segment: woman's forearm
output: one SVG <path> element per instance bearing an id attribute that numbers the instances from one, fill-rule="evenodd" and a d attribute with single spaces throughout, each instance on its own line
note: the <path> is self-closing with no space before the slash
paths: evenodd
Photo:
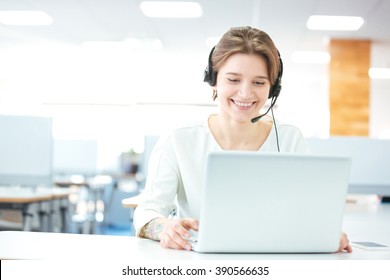
<path id="1" fill-rule="evenodd" d="M 159 241 L 160 239 L 159 234 L 163 231 L 164 225 L 164 219 L 162 218 L 156 218 L 144 225 L 139 234 L 140 237 L 146 238 Z"/>

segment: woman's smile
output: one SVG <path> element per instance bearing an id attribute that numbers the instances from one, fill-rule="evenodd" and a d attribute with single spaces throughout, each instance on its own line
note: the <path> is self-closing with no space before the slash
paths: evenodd
<path id="1" fill-rule="evenodd" d="M 252 108 L 255 103 L 256 102 L 249 102 L 239 101 L 232 99 L 231 100 L 234 104 L 239 110 L 248 110 Z"/>

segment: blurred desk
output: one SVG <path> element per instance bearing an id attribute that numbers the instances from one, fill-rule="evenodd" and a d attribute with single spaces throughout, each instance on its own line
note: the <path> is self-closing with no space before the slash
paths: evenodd
<path id="1" fill-rule="evenodd" d="M 141 196 L 139 195 L 135 195 L 137 196 L 130 197 L 122 200 L 122 206 L 125 208 L 131 208 L 135 209 L 138 205 L 140 200 L 141 200 Z"/>
<path id="2" fill-rule="evenodd" d="M 88 187 L 88 182 L 84 181 L 80 181 L 64 180 L 55 180 L 54 183 L 57 186 L 63 188 L 67 188 L 71 186 L 84 186 Z"/>
<path id="3" fill-rule="evenodd" d="M 35 190 L 27 187 L 0 187 L 0 209 L 14 209 L 22 211 L 23 219 L 22 229 L 25 231 L 32 231 L 32 225 L 33 217 L 38 211 L 40 223 L 40 231 L 48 231 L 52 230 L 57 216 L 55 216 L 57 207 L 61 213 L 62 224 L 64 224 L 67 206 L 67 199 L 70 191 L 53 188 L 48 188 Z M 65 225 L 61 225 L 62 230 Z"/>
<path id="4" fill-rule="evenodd" d="M 53 231 L 56 223 L 60 232 L 67 232 L 67 222 L 69 211 L 69 197 L 71 193 L 70 189 L 55 188 L 46 189 L 37 192 L 46 192 L 51 195 L 52 198 L 50 206 L 50 214 L 49 227 L 49 231 Z"/>
<path id="5" fill-rule="evenodd" d="M 78 230 L 85 234 L 95 233 L 97 223 L 103 222 L 106 212 L 110 205 L 109 204 L 115 183 L 111 175 L 96 175 L 85 178 L 84 176 L 72 175 L 73 176 L 59 177 L 54 180 L 55 185 L 64 189 L 79 189 L 79 196 L 71 200 L 79 210 L 78 213 L 74 213 L 73 217 L 73 221 L 77 224 L 79 228 Z"/>

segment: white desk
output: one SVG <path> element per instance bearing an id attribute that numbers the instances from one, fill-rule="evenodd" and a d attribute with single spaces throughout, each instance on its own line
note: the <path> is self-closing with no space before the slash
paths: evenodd
<path id="1" fill-rule="evenodd" d="M 181 251 L 161 248 L 158 242 L 133 237 L 93 235 L 83 235 L 60 233 L 22 232 L 2 231 L 0 235 L 0 259 L 96 259 L 104 258 L 126 260 L 232 260 L 236 259 L 247 260 L 307 260 L 311 259 L 318 260 L 390 260 L 390 251 L 366 251 L 355 247 L 353 253 L 315 254 L 203 254 L 190 251 Z M 390 245 L 390 204 L 382 205 L 347 205 L 345 218 L 344 229 L 353 241 L 371 241 Z"/>
<path id="2" fill-rule="evenodd" d="M 378 243 L 383 243 L 390 247 L 390 203 L 353 204 L 347 203 L 344 218 L 343 229 L 348 235 L 350 240 L 355 241 L 370 241 Z"/>
<path id="3" fill-rule="evenodd" d="M 203 254 L 190 251 L 184 251 L 167 249 L 161 248 L 158 242 L 134 237 L 97 235 L 89 235 L 58 233 L 30 232 L 15 231 L 4 231 L 0 233 L 0 259 L 80 259 L 89 260 L 107 258 L 111 259 L 132 260 L 226 260 L 233 259 L 252 260 L 259 260 L 263 259 L 272 260 L 288 260 L 292 259 L 303 260 L 382 260 L 380 259 L 390 260 L 390 251 L 366 251 L 355 248 L 353 253 L 317 254 Z"/>

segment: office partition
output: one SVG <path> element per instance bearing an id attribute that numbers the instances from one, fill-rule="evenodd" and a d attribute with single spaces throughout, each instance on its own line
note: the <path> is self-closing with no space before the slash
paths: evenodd
<path id="1" fill-rule="evenodd" d="M 78 140 L 58 139 L 54 139 L 53 166 L 53 173 L 57 175 L 72 175 L 74 174 L 91 176 L 95 175 L 97 171 L 97 155 L 98 157 L 97 140 Z"/>
<path id="2" fill-rule="evenodd" d="M 0 185 L 8 185 L 35 186 L 39 184 L 51 185 L 52 165 L 52 119 L 47 117 L 25 116 L 12 116 L 0 115 Z"/>

